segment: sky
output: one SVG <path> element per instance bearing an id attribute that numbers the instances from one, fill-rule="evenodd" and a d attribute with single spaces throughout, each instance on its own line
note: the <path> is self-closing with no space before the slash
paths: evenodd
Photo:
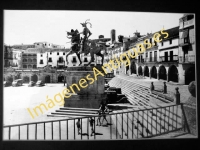
<path id="1" fill-rule="evenodd" d="M 118 35 L 122 35 L 126 37 L 132 37 L 137 30 L 142 35 L 149 33 L 153 33 L 159 31 L 164 27 L 164 29 L 169 29 L 174 27 L 179 26 L 179 19 L 184 15 L 180 13 L 163 13 L 141 12 L 115 11 L 62 11 L 28 10 L 4 10 L 4 43 L 8 45 L 21 44 L 32 44 L 36 42 L 47 42 L 59 45 L 63 45 L 66 49 L 70 47 L 70 39 L 68 39 L 66 31 L 71 31 L 71 29 L 78 29 L 79 32 L 82 32 L 83 28 L 80 23 L 84 23 L 89 18 L 92 25 L 91 29 L 89 23 L 87 26 L 92 33 L 89 39 L 97 39 L 99 35 L 104 35 L 105 38 L 110 38 L 110 33 L 112 29 L 116 29 L 116 40 Z"/>

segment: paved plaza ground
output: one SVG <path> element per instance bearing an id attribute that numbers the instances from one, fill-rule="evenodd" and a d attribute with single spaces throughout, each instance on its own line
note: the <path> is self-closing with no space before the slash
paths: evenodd
<path id="1" fill-rule="evenodd" d="M 54 99 L 54 95 L 62 92 L 64 88 L 64 84 L 48 84 L 42 87 L 28 87 L 28 84 L 23 84 L 23 86 L 15 87 L 4 87 L 3 116 L 3 121 L 4 119 L 3 125 L 10 125 L 17 124 L 34 122 L 43 121 L 53 120 L 66 119 L 70 117 L 47 117 L 47 114 L 49 114 L 54 111 L 64 106 L 58 106 L 62 103 L 58 103 L 54 101 L 55 102 L 55 106 L 53 108 L 46 110 L 42 107 L 43 111 L 42 115 L 39 110 L 38 116 L 33 119 L 30 115 L 27 110 L 27 108 L 30 108 L 31 110 L 42 103 L 46 104 L 47 105 L 46 99 L 47 94 L 49 99 L 50 97 L 53 101 Z M 96 139 L 102 140 L 105 139 L 110 139 L 110 126 L 105 125 L 103 126 L 96 126 Z M 73 132 L 74 130 L 74 126 L 73 121 L 69 121 L 68 123 L 69 131 L 69 139 L 73 140 L 74 138 Z M 88 138 L 85 133 L 87 133 L 86 128 L 86 120 L 83 120 L 83 134 L 82 139 L 87 139 Z M 51 139 L 51 135 L 48 135 L 48 130 L 50 130 L 50 125 L 49 123 L 49 128 L 47 123 L 46 131 L 47 135 L 46 136 L 46 140 Z M 66 128 L 65 128 L 61 131 L 62 137 L 62 139 L 66 139 Z M 55 132 L 53 136 L 54 140 L 59 140 L 59 138 L 58 131 L 53 131 Z M 18 139 L 17 135 L 18 129 L 10 136 L 14 138 L 14 139 Z M 29 126 L 31 127 L 29 128 L 33 128 L 32 133 L 30 133 L 30 140 L 35 138 L 34 137 L 34 127 Z M 77 132 L 77 127 L 76 130 L 75 128 L 76 135 L 75 139 L 81 139 L 81 137 Z M 113 129 L 112 136 L 116 138 L 116 135 L 114 131 L 116 130 L 114 126 L 112 126 L 112 131 Z M 38 140 L 43 138 L 43 134 L 38 134 Z M 26 139 L 26 134 L 25 135 L 21 135 L 21 140 Z M 58 123 L 54 123 L 54 129 L 58 128 Z M 61 122 L 61 126 L 66 126 L 66 125 L 65 121 Z M 26 132 L 26 128 L 21 127 L 21 132 L 25 131 Z M 8 132 L 6 132 L 4 136 L 6 139 L 8 136 Z M 43 128 L 39 129 L 39 125 L 38 128 L 39 132 L 43 132 Z M 89 136 L 89 139 L 94 139 L 94 136 Z M 91 131 L 90 126 L 89 128 L 89 134 Z M 109 117 L 108 120 L 109 122 Z M 7 131 L 9 130 L 4 130 Z"/>
<path id="2" fill-rule="evenodd" d="M 58 106 L 62 103 L 55 102 L 54 99 L 54 95 L 62 92 L 64 88 L 64 84 L 48 84 L 42 87 L 28 87 L 28 84 L 23 84 L 23 86 L 17 87 L 4 87 L 3 116 L 4 116 L 3 121 L 4 119 L 3 125 L 10 125 L 17 124 L 34 122 L 41 121 L 56 120 L 68 118 L 69 117 L 47 117 L 47 115 L 64 106 Z M 154 81 L 155 88 L 162 88 L 163 82 L 165 81 L 154 79 L 150 79 L 147 77 L 144 78 L 133 75 L 129 76 L 121 74 L 116 76 L 120 77 L 124 77 L 128 80 L 150 87 L 150 83 Z M 33 107 L 34 108 L 42 103 L 48 105 L 47 101 L 47 96 L 54 101 L 55 105 L 54 107 L 47 110 L 43 109 L 43 115 L 38 111 L 40 115 L 33 119 L 28 112 L 27 109 L 28 108 L 33 111 Z M 179 90 L 181 98 L 181 102 L 185 102 L 188 98 L 190 94 L 188 90 L 188 85 L 179 85 L 175 83 L 166 82 L 167 88 L 168 91 L 175 92 L 175 87 L 179 87 Z M 96 126 L 96 133 L 98 134 L 96 139 L 110 139 L 110 126 Z M 69 125 L 70 132 L 75 129 L 72 121 Z M 112 136 L 116 138 L 116 134 L 114 131 L 116 130 L 114 126 L 112 126 Z M 62 130 L 62 134 L 63 139 L 66 139 L 65 135 L 66 131 Z M 54 133 L 54 139 L 59 139 L 59 135 Z M 80 136 L 77 136 L 77 129 L 76 131 L 76 139 L 80 139 Z M 43 135 L 38 135 L 38 137 L 42 139 Z M 69 138 L 69 139 L 73 139 L 72 133 Z M 87 124 L 85 119 L 82 124 Z M 83 136 L 83 139 L 87 139 L 87 136 Z M 86 127 L 83 131 L 85 134 Z M 51 139 L 50 135 L 47 139 Z M 63 122 L 62 125 L 66 125 Z M 47 130 L 51 128 L 49 127 Z M 54 125 L 57 126 L 59 125 Z M 18 134 L 14 135 L 15 136 Z"/>

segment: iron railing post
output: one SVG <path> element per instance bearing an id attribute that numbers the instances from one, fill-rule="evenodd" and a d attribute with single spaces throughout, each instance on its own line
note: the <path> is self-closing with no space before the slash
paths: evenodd
<path id="1" fill-rule="evenodd" d="M 44 124 L 44 141 L 46 139 L 45 134 L 45 121 Z"/>
<path id="2" fill-rule="evenodd" d="M 61 124 L 59 120 L 59 138 L 61 141 Z"/>
<path id="3" fill-rule="evenodd" d="M 37 141 L 37 122 L 35 125 L 35 138 Z"/>
<path id="4" fill-rule="evenodd" d="M 20 126 L 18 126 L 19 128 L 18 129 L 19 135 L 18 136 L 20 141 Z"/>

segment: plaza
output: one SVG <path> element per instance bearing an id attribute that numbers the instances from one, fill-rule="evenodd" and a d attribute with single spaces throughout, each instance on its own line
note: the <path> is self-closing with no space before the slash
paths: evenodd
<path id="1" fill-rule="evenodd" d="M 49 39 L 49 43 L 39 37 L 29 40 L 29 38 L 21 40 L 34 44 L 4 44 L 4 68 L 3 77 L 4 81 L 3 96 L 3 140 L 113 140 L 159 138 L 197 138 L 196 83 L 195 56 L 196 51 L 195 38 L 195 14 L 176 14 L 166 15 L 166 20 L 162 20 L 166 24 L 166 29 L 159 25 L 153 28 L 156 23 L 147 30 L 146 26 L 140 27 L 143 23 L 139 23 L 133 34 L 133 28 L 125 25 L 134 23 L 129 22 L 122 24 L 125 26 L 114 26 L 115 22 L 109 22 L 108 16 L 107 20 L 102 19 L 110 25 L 103 28 L 98 25 L 99 21 L 92 13 L 86 14 L 97 21 L 92 21 L 88 19 L 81 23 L 77 20 L 60 24 L 56 20 L 55 22 L 60 30 L 52 35 L 48 28 L 43 28 L 45 39 Z M 12 86 L 14 82 L 19 79 L 23 84 L 16 87 Z M 12 38 L 7 36 L 5 41 L 12 41 L 16 40 L 13 34 Z M 164 14 L 151 14 L 161 19 Z M 126 17 L 122 17 L 115 21 L 121 22 Z M 96 124 L 99 119 L 104 122 L 100 125 Z M 29 87 L 30 82 L 39 85 Z M 124 13 L 123 15 L 133 17 L 128 13 Z M 135 17 L 141 18 L 139 14 L 135 13 Z M 42 14 L 49 15 L 47 12 L 39 12 Z M 119 17 L 115 13 L 109 12 L 114 16 Z M 80 128 L 78 126 L 77 120 L 80 120 Z M 66 11 L 61 16 L 70 13 Z M 39 34 L 42 30 L 34 31 Z M 52 24 L 46 25 L 55 28 Z M 154 32 L 149 33 L 152 27 Z M 7 23 L 12 24 L 8 18 Z M 27 23 L 27 27 L 33 25 Z M 11 33 L 7 29 L 5 33 Z M 130 32 L 133 36 L 127 36 Z M 67 32 L 65 36 L 61 34 Z M 37 39 L 41 42 L 33 41 Z M 148 12 L 145 17 L 149 16 Z M 54 19 L 57 20 L 56 14 Z M 48 21 L 43 22 L 45 25 Z M 39 87 L 40 83 L 44 84 Z M 75 14 L 80 12 L 72 12 Z"/>

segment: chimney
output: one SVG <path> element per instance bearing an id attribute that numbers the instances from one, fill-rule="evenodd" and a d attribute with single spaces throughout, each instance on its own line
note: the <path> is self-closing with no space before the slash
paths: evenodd
<path id="1" fill-rule="evenodd" d="M 115 39 L 116 33 L 114 29 L 112 29 L 111 32 L 111 41 L 112 45 L 113 43 L 116 39 L 116 37 Z"/>

